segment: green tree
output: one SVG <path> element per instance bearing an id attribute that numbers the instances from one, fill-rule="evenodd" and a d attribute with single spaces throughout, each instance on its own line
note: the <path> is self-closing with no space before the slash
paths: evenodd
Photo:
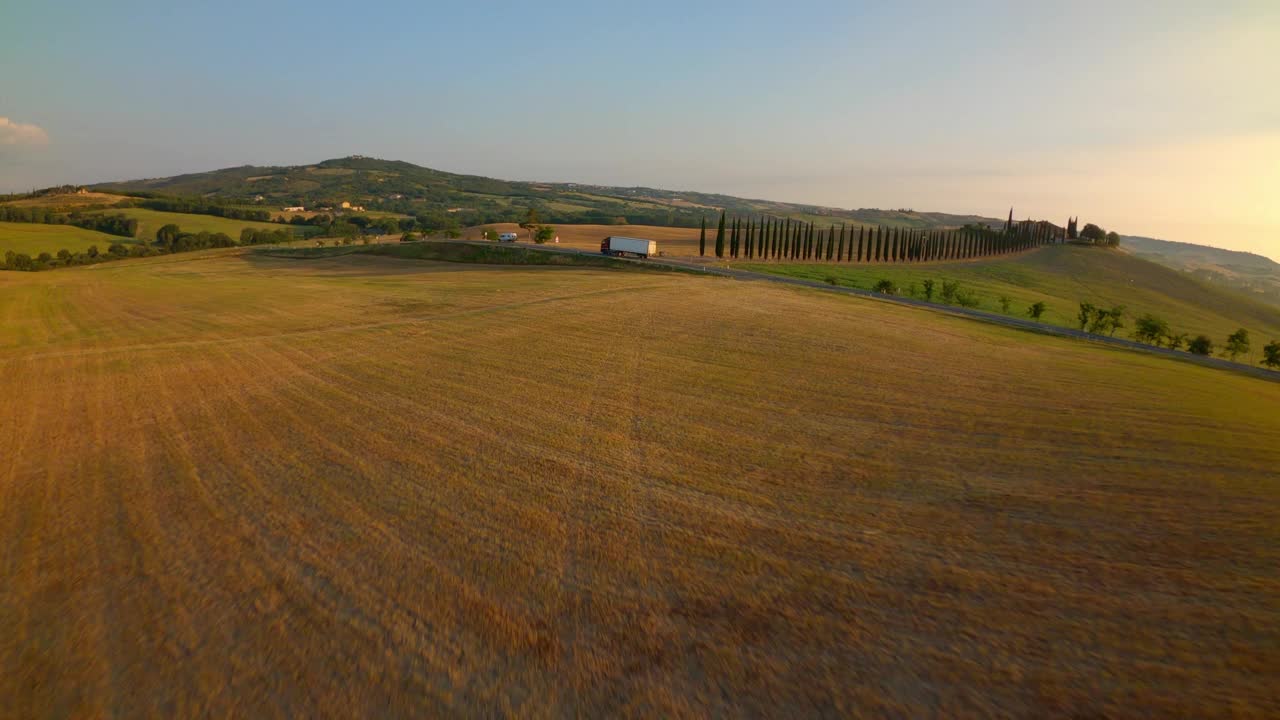
<path id="1" fill-rule="evenodd" d="M 701 218 L 701 223 L 699 243 L 699 256 L 705 256 L 706 234 L 706 221 L 705 216 Z"/>
<path id="2" fill-rule="evenodd" d="M 1010 311 L 1012 299 L 1007 296 L 1001 295 L 998 300 L 1000 304 L 1003 313 L 1008 314 Z"/>
<path id="3" fill-rule="evenodd" d="M 1188 335 L 1187 333 L 1174 333 L 1170 332 L 1165 339 L 1165 343 L 1168 348 L 1174 350 L 1180 350 L 1187 341 Z"/>
<path id="4" fill-rule="evenodd" d="M 1250 349 L 1250 340 L 1248 330 L 1241 328 L 1228 336 L 1223 352 L 1223 355 L 1230 358 L 1234 362 L 1239 355 L 1248 353 Z"/>
<path id="5" fill-rule="evenodd" d="M 539 225 L 534 232 L 534 242 L 538 244 L 545 244 L 554 238 L 555 234 L 555 230 L 554 226 L 546 225 Z"/>
<path id="6" fill-rule="evenodd" d="M 1169 335 L 1169 327 L 1167 322 L 1148 313 L 1138 318 L 1135 322 L 1134 338 L 1139 341 L 1159 346 L 1163 340 Z"/>
<path id="7" fill-rule="evenodd" d="M 535 207 L 530 206 L 527 210 L 525 220 L 518 226 L 527 231 L 531 237 L 534 231 L 539 224 L 540 220 L 538 213 Z"/>
<path id="8" fill-rule="evenodd" d="M 879 280 L 874 287 L 875 292 L 888 295 L 895 295 L 898 293 L 898 289 L 896 285 L 892 280 L 887 279 Z"/>
<path id="9" fill-rule="evenodd" d="M 1083 229 L 1079 232 L 1081 238 L 1088 240 L 1096 244 L 1105 241 L 1106 233 L 1102 228 L 1095 224 L 1091 223 L 1085 225 Z"/>
<path id="10" fill-rule="evenodd" d="M 1115 231 L 1107 232 L 1105 241 L 1108 246 L 1117 247 L 1120 245 L 1120 236 Z"/>
<path id="11" fill-rule="evenodd" d="M 118 257 L 128 256 L 128 248 L 124 245 L 120 243 L 112 243 L 108 249 L 109 253 Z"/>
<path id="12" fill-rule="evenodd" d="M 1038 301 L 1030 305 L 1027 312 L 1028 316 L 1035 320 L 1039 321 L 1044 313 L 1047 309 L 1047 305 L 1042 301 Z"/>
<path id="13" fill-rule="evenodd" d="M 931 302 L 933 299 L 935 283 L 932 279 L 925 279 L 922 283 L 925 299 Z"/>
<path id="14" fill-rule="evenodd" d="M 1079 330 L 1084 331 L 1093 319 L 1098 308 L 1087 302 L 1080 302 L 1077 318 L 1079 323 Z"/>
<path id="15" fill-rule="evenodd" d="M 1210 355 L 1213 349 L 1212 341 L 1206 335 L 1198 335 L 1188 343 L 1188 351 L 1194 354 L 1205 356 Z"/>
<path id="16" fill-rule="evenodd" d="M 723 210 L 719 220 L 715 242 L 715 254 L 717 258 L 723 258 L 725 250 L 725 213 Z"/>
<path id="17" fill-rule="evenodd" d="M 1125 306 L 1115 306 L 1106 312 L 1106 321 L 1105 328 L 1109 335 L 1113 337 L 1117 331 L 1125 327 L 1123 320 L 1126 310 Z"/>
<path id="18" fill-rule="evenodd" d="M 1280 369 L 1280 341 L 1273 340 L 1262 348 L 1263 356 L 1261 363 L 1272 369 Z"/>
<path id="19" fill-rule="evenodd" d="M 482 238 L 487 241 L 497 241 L 499 234 L 497 230 L 490 228 L 482 230 Z"/>
<path id="20" fill-rule="evenodd" d="M 57 257 L 60 262 L 65 265 L 69 265 L 72 258 L 70 251 L 64 248 L 57 252 Z"/>
<path id="21" fill-rule="evenodd" d="M 156 243 L 170 250 L 181 233 L 179 226 L 171 223 L 163 226 L 156 232 Z"/>

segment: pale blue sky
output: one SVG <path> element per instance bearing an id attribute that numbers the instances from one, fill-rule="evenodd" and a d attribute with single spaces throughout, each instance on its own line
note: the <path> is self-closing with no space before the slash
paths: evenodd
<path id="1" fill-rule="evenodd" d="M 1101 2 L 1043 3 L 669 2 L 424 3 L 420 2 L 201 2 L 9 0 L 0 11 L 0 147 L 0 190 L 173 174 L 243 164 L 297 164 L 356 153 L 505 178 L 651 185 L 852 207 L 903 207 L 1003 215 L 1008 210 L 1060 220 L 1071 214 L 1123 231 L 1280 255 L 1280 14 L 1280 2 Z"/>

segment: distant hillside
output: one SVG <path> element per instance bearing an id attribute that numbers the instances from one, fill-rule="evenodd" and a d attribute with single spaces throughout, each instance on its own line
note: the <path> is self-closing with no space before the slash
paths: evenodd
<path id="1" fill-rule="evenodd" d="M 848 210 L 809 205 L 749 199 L 705 193 L 561 183 L 518 182 L 444 172 L 407 163 L 355 156 L 302 166 L 272 167 L 248 166 L 163 178 L 105 183 L 93 186 L 93 190 L 135 194 L 201 197 L 278 212 L 282 207 L 339 207 L 343 201 L 369 209 L 431 218 L 436 225 L 451 220 L 462 226 L 522 220 L 532 206 L 545 222 L 616 224 L 624 223 L 691 227 L 725 209 L 737 215 L 770 214 L 823 222 L 923 228 L 962 226 L 969 223 L 1003 223 L 999 219 L 970 215 L 875 209 Z"/>
<path id="2" fill-rule="evenodd" d="M 1266 257 L 1252 253 L 1222 249 L 1188 243 L 1168 241 L 1144 237 L 1128 236 L 1122 238 L 1122 246 L 1134 254 L 1174 269 L 1188 273 L 1207 283 L 1237 290 L 1276 305 L 1280 305 L 1280 264 Z"/>

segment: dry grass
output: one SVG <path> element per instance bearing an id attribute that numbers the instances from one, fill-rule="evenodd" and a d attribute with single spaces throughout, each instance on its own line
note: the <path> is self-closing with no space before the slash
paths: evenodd
<path id="1" fill-rule="evenodd" d="M 679 275 L 439 265 L 356 256 L 303 263 L 223 252 L 139 260 L 38 275 L 0 274 L 0 618 L 0 706 L 9 716 L 351 716 L 526 715 L 1266 716 L 1280 713 L 1274 676 L 1280 660 L 1280 520 L 1275 469 L 1280 463 L 1280 384 L 818 292 Z"/>

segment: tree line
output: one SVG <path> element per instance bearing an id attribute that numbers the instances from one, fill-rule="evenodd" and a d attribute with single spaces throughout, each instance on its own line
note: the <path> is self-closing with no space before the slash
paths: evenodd
<path id="1" fill-rule="evenodd" d="M 33 208 L 0 206 L 0 221 L 6 222 L 63 225 L 70 225 L 118 236 L 133 238 L 137 231 L 137 221 L 122 214 L 85 213 L 77 212 L 65 213 L 51 212 L 41 208 Z"/>
<path id="2" fill-rule="evenodd" d="M 1044 221 L 1013 221 L 1011 212 L 1009 221 L 1003 231 L 977 225 L 948 229 L 922 229 L 876 226 L 834 226 L 819 228 L 812 222 L 766 216 L 754 218 L 729 218 L 722 211 L 715 233 L 713 251 L 717 258 L 773 259 L 862 263 L 868 262 L 885 263 L 956 260 L 1004 254 L 1067 241 L 1065 229 Z M 707 226 L 704 218 L 700 228 L 699 255 L 707 255 Z"/>
<path id="3" fill-rule="evenodd" d="M 202 200 L 183 198 L 157 198 L 136 201 L 136 206 L 159 211 L 207 215 L 238 220 L 268 222 L 272 220 L 270 212 L 266 210 L 248 209 L 207 202 Z"/>

